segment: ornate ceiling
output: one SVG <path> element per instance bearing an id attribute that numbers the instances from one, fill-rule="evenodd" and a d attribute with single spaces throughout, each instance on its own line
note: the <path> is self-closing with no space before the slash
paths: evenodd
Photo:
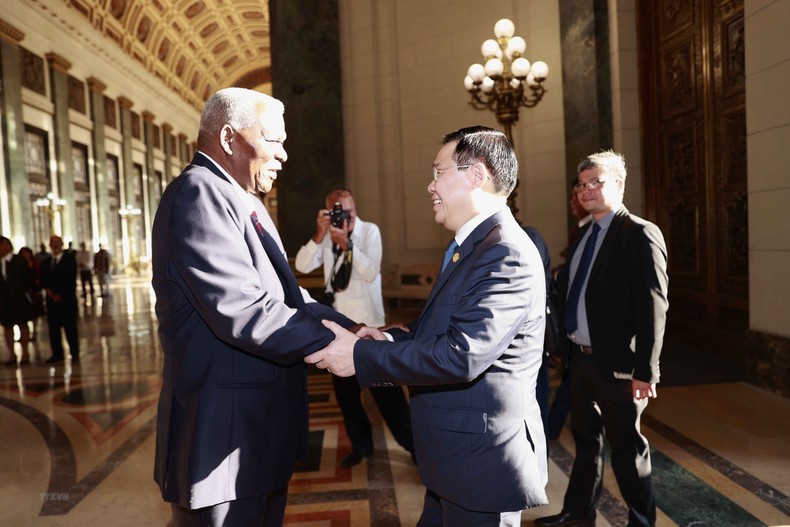
<path id="1" fill-rule="evenodd" d="M 200 109 L 211 94 L 225 86 L 259 87 L 269 82 L 270 50 L 268 0 L 57 0 L 86 20 L 93 29 L 135 61 L 139 63 L 195 108 Z"/>

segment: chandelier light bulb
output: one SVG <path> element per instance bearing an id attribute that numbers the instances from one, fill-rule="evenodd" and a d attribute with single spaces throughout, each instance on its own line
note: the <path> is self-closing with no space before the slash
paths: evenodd
<path id="1" fill-rule="evenodd" d="M 494 87 L 495 83 L 494 80 L 489 77 L 485 77 L 482 82 L 481 89 L 484 93 L 488 93 L 492 91 Z"/>
<path id="2" fill-rule="evenodd" d="M 470 66 L 466 74 L 475 82 L 481 82 L 485 76 L 485 70 L 482 64 L 477 63 Z"/>
<path id="3" fill-rule="evenodd" d="M 515 78 L 516 77 L 523 79 L 529 74 L 531 66 L 529 61 L 525 58 L 519 57 L 512 62 L 511 67 L 511 72 Z"/>
<path id="4" fill-rule="evenodd" d="M 501 76 L 504 71 L 504 64 L 500 59 L 496 58 L 492 58 L 487 61 L 484 68 L 486 76 L 492 77 L 496 77 Z"/>
<path id="5" fill-rule="evenodd" d="M 475 85 L 473 80 L 468 74 L 464 79 L 464 84 L 465 88 L 469 91 L 473 91 L 475 87 Z"/>
<path id="6" fill-rule="evenodd" d="M 543 82 L 548 76 L 549 69 L 546 63 L 542 61 L 537 61 L 532 64 L 531 72 L 533 75 L 535 80 L 539 82 Z"/>
<path id="7" fill-rule="evenodd" d="M 494 32 L 497 38 L 511 38 L 514 34 L 515 28 L 513 22 L 508 19 L 504 18 L 497 21 L 494 27 Z"/>
<path id="8" fill-rule="evenodd" d="M 499 53 L 501 54 L 501 49 L 498 43 L 493 39 L 488 39 L 483 42 L 481 48 L 481 52 L 483 57 L 487 59 L 494 57 Z"/>
<path id="9" fill-rule="evenodd" d="M 526 80 L 527 84 L 531 87 L 536 87 L 540 84 L 536 81 L 532 72 L 530 72 L 527 76 Z"/>
<path id="10" fill-rule="evenodd" d="M 506 54 L 508 58 L 517 57 L 522 56 L 526 49 L 526 42 L 522 37 L 516 36 L 508 41 L 507 45 Z"/>
<path id="11" fill-rule="evenodd" d="M 515 90 L 517 90 L 521 85 L 522 81 L 521 81 L 517 78 L 513 77 L 510 82 L 510 86 Z"/>

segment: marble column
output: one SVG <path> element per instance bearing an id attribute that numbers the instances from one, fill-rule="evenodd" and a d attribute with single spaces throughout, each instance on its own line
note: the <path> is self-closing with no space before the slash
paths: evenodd
<path id="1" fill-rule="evenodd" d="M 119 106 L 120 120 L 120 131 L 122 139 L 121 151 L 122 163 L 121 173 L 123 177 L 123 183 L 122 208 L 128 206 L 136 207 L 138 205 L 135 203 L 136 185 L 131 153 L 132 149 L 131 143 L 132 139 L 131 110 L 134 103 L 126 97 L 120 96 L 117 100 Z"/>
<path id="2" fill-rule="evenodd" d="M 285 144 L 289 159 L 276 183 L 278 199 L 278 227 L 288 254 L 293 256 L 314 231 L 316 210 L 324 207 L 326 194 L 332 189 L 345 187 L 345 168 L 338 16 L 338 0 L 270 0 L 271 72 L 273 95 L 285 103 L 285 117 L 288 139 Z"/>
<path id="3" fill-rule="evenodd" d="M 191 159 L 188 155 L 187 146 L 187 136 L 182 133 L 177 136 L 178 159 L 180 160 L 183 165 L 185 165 L 191 161 Z"/>
<path id="4" fill-rule="evenodd" d="M 107 158 L 105 144 L 105 126 L 104 93 L 106 85 L 94 77 L 89 77 L 87 81 L 89 92 L 90 113 L 93 125 L 92 134 L 92 141 L 95 182 L 94 192 L 96 201 L 98 225 L 98 238 L 105 247 L 114 242 L 109 239 L 111 230 L 110 223 L 113 219 L 108 191 L 107 172 Z"/>
<path id="5" fill-rule="evenodd" d="M 151 232 L 151 228 L 156 209 L 157 209 L 162 190 L 154 167 L 154 136 L 153 138 L 155 115 L 145 110 L 142 114 L 144 126 L 145 158 L 147 181 L 148 201 L 144 215 L 144 220 L 145 232 Z"/>
<path id="6" fill-rule="evenodd" d="M 60 212 L 60 233 L 52 233 L 61 235 L 65 242 L 73 241 L 77 233 L 76 224 L 76 212 L 73 172 L 73 165 L 71 152 L 72 146 L 70 130 L 68 82 L 68 71 L 71 67 L 71 63 L 57 53 L 51 52 L 46 54 L 46 59 L 49 66 L 51 96 L 54 108 L 53 131 L 52 139 L 55 149 L 57 184 L 57 196 L 67 202 Z"/>
<path id="7" fill-rule="evenodd" d="M 566 164 L 568 189 L 577 175 L 576 169 L 581 159 L 590 154 L 605 149 L 612 148 L 613 140 L 611 73 L 609 51 L 609 36 L 607 0 L 559 0 L 565 139 Z M 573 225 L 576 220 L 568 211 L 568 225 Z"/>
<path id="8" fill-rule="evenodd" d="M 5 212 L 0 215 L 0 233 L 9 237 L 15 244 L 15 249 L 34 242 L 32 228 L 32 209 L 29 186 L 25 162 L 25 139 L 22 104 L 21 69 L 19 44 L 25 37 L 24 33 L 6 22 L 0 19 L 0 116 L 2 132 L 3 168 L 4 181 L 0 185 L 0 203 Z"/>
<path id="9" fill-rule="evenodd" d="M 169 183 L 173 178 L 172 173 L 172 161 L 171 157 L 173 153 L 171 149 L 171 143 L 170 139 L 173 129 L 171 125 L 167 123 L 163 123 L 162 128 L 162 141 L 164 156 L 164 180 L 165 184 Z"/>

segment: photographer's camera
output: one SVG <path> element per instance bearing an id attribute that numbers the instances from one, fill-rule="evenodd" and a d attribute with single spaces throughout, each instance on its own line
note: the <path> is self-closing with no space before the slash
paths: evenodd
<path id="1" fill-rule="evenodd" d="M 332 210 L 329 211 L 330 221 L 331 225 L 336 228 L 342 228 L 345 221 L 350 219 L 350 214 L 348 211 L 344 210 L 340 202 L 335 202 Z"/>

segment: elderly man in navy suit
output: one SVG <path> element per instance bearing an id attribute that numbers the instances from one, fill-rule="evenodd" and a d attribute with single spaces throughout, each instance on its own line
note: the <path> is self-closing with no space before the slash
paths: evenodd
<path id="1" fill-rule="evenodd" d="M 289 481 L 297 459 L 306 456 L 308 425 L 305 355 L 322 348 L 335 338 L 320 319 L 333 319 L 346 328 L 354 325 L 349 319 L 313 301 L 298 285 L 289 267 L 277 230 L 260 200 L 253 193 L 269 191 L 287 157 L 283 144 L 286 138 L 282 102 L 263 94 L 239 88 L 227 88 L 216 93 L 206 104 L 201 116 L 197 153 L 188 167 L 165 189 L 153 225 L 153 280 L 160 337 L 165 357 L 162 388 L 158 408 L 155 478 L 166 501 L 172 504 L 174 525 L 278 526 L 282 525 Z"/>
<path id="2" fill-rule="evenodd" d="M 518 526 L 522 509 L 547 504 L 545 489 L 547 478 L 545 437 L 536 396 L 536 379 L 542 360 L 545 318 L 545 280 L 543 266 L 536 247 L 507 208 L 506 199 L 516 184 L 518 165 L 511 144 L 503 133 L 482 127 L 471 127 L 447 134 L 433 164 L 433 179 L 428 186 L 436 222 L 455 233 L 445 258 L 446 264 L 419 318 L 408 325 L 410 332 L 393 333 L 394 343 L 379 340 L 383 336 L 373 329 L 360 331 L 359 336 L 372 335 L 378 340 L 363 340 L 330 322 L 325 323 L 339 336 L 334 343 L 306 360 L 339 375 L 356 375 L 361 386 L 409 385 L 415 450 L 419 471 L 427 490 L 419 526 Z"/>

